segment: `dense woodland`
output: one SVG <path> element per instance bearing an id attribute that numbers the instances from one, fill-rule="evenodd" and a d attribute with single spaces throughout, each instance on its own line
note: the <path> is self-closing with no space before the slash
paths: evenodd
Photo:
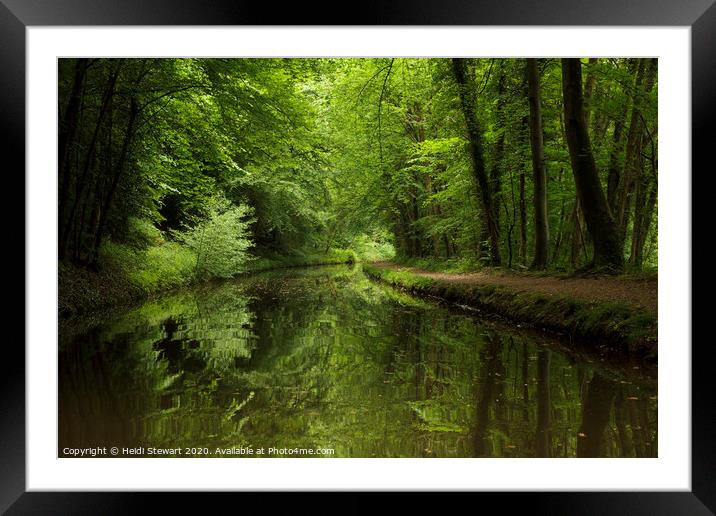
<path id="1" fill-rule="evenodd" d="M 58 252 L 63 267 L 120 270 L 147 291 L 212 277 L 230 277 L 259 263 L 391 259 L 416 264 L 447 263 L 462 271 L 491 265 L 515 269 L 624 272 L 657 267 L 657 59 L 610 58 L 568 59 L 416 59 L 412 58 L 326 59 L 105 59 L 63 59 L 59 61 Z"/>

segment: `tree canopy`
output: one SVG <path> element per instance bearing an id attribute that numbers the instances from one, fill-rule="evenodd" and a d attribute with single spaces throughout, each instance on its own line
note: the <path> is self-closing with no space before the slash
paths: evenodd
<path id="1" fill-rule="evenodd" d="M 101 269 L 124 255 L 138 277 L 151 284 L 160 276 L 225 277 L 243 271 L 250 259 L 329 254 L 333 249 L 353 249 L 360 259 L 394 258 L 405 261 L 449 261 L 467 269 L 483 266 L 567 270 L 596 268 L 609 271 L 657 266 L 657 59 L 596 58 L 582 59 L 391 58 L 93 59 L 61 59 L 59 65 L 58 236 L 60 260 Z"/>

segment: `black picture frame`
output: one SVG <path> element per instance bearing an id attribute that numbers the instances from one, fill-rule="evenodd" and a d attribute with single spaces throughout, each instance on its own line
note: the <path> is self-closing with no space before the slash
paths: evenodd
<path id="1" fill-rule="evenodd" d="M 216 0 L 209 3 L 193 0 L 0 0 L 0 104 L 3 157 L 16 157 L 15 177 L 25 166 L 25 29 L 30 26 L 146 25 L 462 25 L 524 25 L 691 26 L 692 41 L 692 168 L 708 174 L 714 168 L 708 154 L 716 139 L 716 5 L 713 0 L 599 0 L 546 0 L 538 3 L 519 0 L 460 1 L 462 0 L 367 2 L 347 8 L 342 19 L 338 10 L 298 2 L 281 5 L 241 0 Z M 712 514 L 716 507 L 716 496 L 712 488 L 716 474 L 713 430 L 714 410 L 708 342 L 701 342 L 692 349 L 692 492 L 552 493 L 484 493 L 480 497 L 510 497 L 511 506 L 527 504 L 530 512 L 557 514 Z M 15 340 L 6 343 L 0 378 L 0 510 L 12 514 L 127 514 L 160 499 L 164 511 L 191 507 L 184 493 L 72 493 L 26 492 L 25 485 L 25 351 Z M 19 181 L 15 197 L 24 200 L 24 181 Z M 16 255 L 17 267 L 25 270 L 26 255 Z M 423 496 L 413 496 L 409 502 L 424 507 Z"/>

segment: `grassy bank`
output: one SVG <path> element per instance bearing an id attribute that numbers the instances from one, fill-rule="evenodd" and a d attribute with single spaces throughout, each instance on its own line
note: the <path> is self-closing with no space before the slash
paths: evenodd
<path id="1" fill-rule="evenodd" d="M 530 292 L 520 292 L 492 285 L 461 284 L 417 275 L 405 270 L 393 270 L 366 264 L 362 268 L 369 277 L 419 295 L 436 297 L 448 302 L 461 304 L 498 314 L 507 318 L 570 336 L 576 339 L 606 341 L 610 344 L 641 355 L 656 355 L 657 333 L 657 316 L 620 303 L 604 302 L 595 302 Z"/>
<path id="2" fill-rule="evenodd" d="M 67 263 L 58 263 L 58 307 L 60 318 L 66 319 L 94 311 L 143 299 L 175 289 L 214 279 L 208 275 L 196 276 L 196 255 L 183 246 L 168 241 L 142 250 L 109 242 L 103 249 L 99 267 L 97 271 Z M 279 268 L 350 263 L 357 261 L 356 255 L 352 250 L 330 249 L 327 253 L 299 254 L 278 257 L 249 259 L 234 276 Z"/>

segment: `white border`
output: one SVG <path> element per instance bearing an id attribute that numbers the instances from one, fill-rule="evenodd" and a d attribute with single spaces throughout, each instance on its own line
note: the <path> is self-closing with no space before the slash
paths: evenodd
<path id="1" fill-rule="evenodd" d="M 331 489 L 584 490 L 691 490 L 690 374 L 690 220 L 691 144 L 690 35 L 689 27 L 649 28 L 464 27 L 434 28 L 403 27 L 339 28 L 142 27 L 72 28 L 27 27 L 27 280 L 27 490 L 140 490 Z M 56 58 L 62 56 L 566 56 L 659 56 L 659 256 L 660 262 L 659 299 L 660 313 L 659 430 L 659 459 L 180 459 L 57 459 L 56 267 Z"/>

